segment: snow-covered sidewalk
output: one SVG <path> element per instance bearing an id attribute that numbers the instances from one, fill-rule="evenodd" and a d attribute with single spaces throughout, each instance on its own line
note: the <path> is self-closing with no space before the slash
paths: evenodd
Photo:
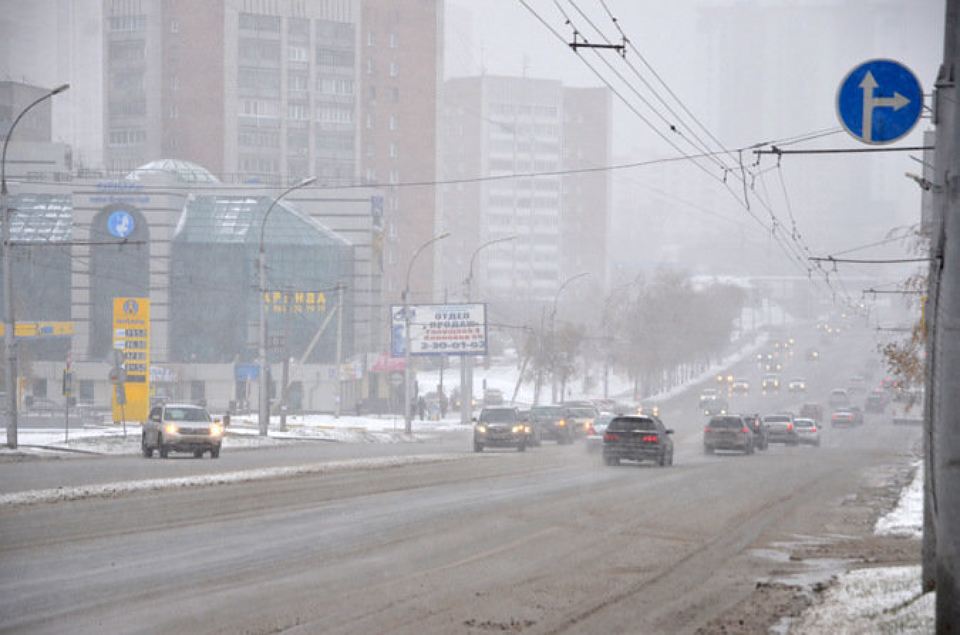
<path id="1" fill-rule="evenodd" d="M 935 629 L 935 592 L 921 594 L 921 567 L 917 565 L 905 566 L 865 568 L 853 570 L 840 575 L 815 604 L 790 626 L 790 633 L 848 633 L 852 634 L 895 633 L 932 633 Z M 916 539 L 922 538 L 923 488 L 924 467 L 922 462 L 917 462 L 912 480 L 901 492 L 897 505 L 877 520 L 874 532 L 879 535 Z"/>

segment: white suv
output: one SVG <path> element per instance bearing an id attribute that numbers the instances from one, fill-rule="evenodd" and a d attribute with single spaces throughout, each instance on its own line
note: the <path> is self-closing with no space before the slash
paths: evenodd
<path id="1" fill-rule="evenodd" d="M 153 456 L 153 451 L 157 450 L 161 458 L 167 458 L 169 451 L 192 452 L 196 458 L 202 457 L 205 452 L 209 451 L 211 458 L 218 458 L 225 429 L 220 421 L 212 419 L 204 407 L 188 404 L 167 404 L 152 408 L 148 419 L 143 425 L 142 442 L 142 452 L 144 457 L 149 458 Z"/>

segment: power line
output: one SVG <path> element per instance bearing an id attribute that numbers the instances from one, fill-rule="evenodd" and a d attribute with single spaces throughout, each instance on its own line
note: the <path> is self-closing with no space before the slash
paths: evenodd
<path id="1" fill-rule="evenodd" d="M 811 257 L 807 260 L 818 262 L 841 263 L 866 264 L 888 264 L 932 262 L 938 259 L 934 258 L 913 258 L 891 259 L 849 259 L 835 258 L 832 256 L 824 257 Z"/>

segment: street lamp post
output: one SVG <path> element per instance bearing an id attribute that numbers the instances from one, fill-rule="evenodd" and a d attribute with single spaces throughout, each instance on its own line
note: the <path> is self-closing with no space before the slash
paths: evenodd
<path id="1" fill-rule="evenodd" d="M 8 412 L 6 426 L 7 446 L 12 449 L 16 449 L 18 428 L 17 413 L 18 408 L 17 381 L 17 352 L 15 342 L 15 320 L 13 294 L 11 244 L 11 210 L 8 205 L 8 190 L 5 171 L 8 144 L 15 128 L 28 111 L 45 100 L 69 89 L 70 84 L 64 84 L 55 88 L 34 101 L 19 113 L 6 133 L 0 158 L 0 213 L 2 213 L 2 253 L 4 304 L 4 323 L 5 327 L 4 342 L 6 365 L 5 383 L 8 402 Z"/>
<path id="2" fill-rule="evenodd" d="M 407 269 L 404 288 L 402 294 L 402 299 L 404 322 L 404 380 L 403 384 L 404 396 L 403 402 L 404 408 L 405 434 L 410 434 L 412 430 L 412 418 L 410 398 L 410 377 L 411 355 L 410 328 L 410 320 L 408 302 L 411 270 L 419 255 L 429 246 L 436 242 L 449 236 L 450 232 L 445 232 L 430 239 L 418 247 L 411 258 Z"/>
<path id="3" fill-rule="evenodd" d="M 571 277 L 564 281 L 558 289 L 553 299 L 550 317 L 550 326 L 549 349 L 548 354 L 551 361 L 551 394 L 554 401 L 556 392 L 552 366 L 552 360 L 555 350 L 555 319 L 558 306 L 558 301 L 562 292 L 568 285 L 577 280 L 592 274 L 589 272 L 582 272 Z"/>
<path id="4" fill-rule="evenodd" d="M 461 401 L 461 424 L 466 425 L 470 423 L 472 412 L 473 382 L 472 363 L 474 358 L 470 355 L 462 355 L 461 360 L 461 381 L 460 385 Z M 485 242 L 476 248 L 471 256 L 468 275 L 464 282 L 465 296 L 467 304 L 472 301 L 472 284 L 475 259 L 480 251 L 492 245 L 514 240 L 519 236 L 511 235 Z"/>
<path id="5" fill-rule="evenodd" d="M 309 177 L 290 187 L 274 199 L 264 215 L 260 225 L 258 256 L 258 295 L 259 313 L 258 362 L 259 370 L 258 427 L 260 436 L 266 436 L 268 432 L 270 412 L 269 403 L 269 391 L 267 353 L 267 314 L 264 296 L 266 289 L 265 236 L 265 225 L 270 214 L 278 202 L 290 193 L 316 182 L 316 177 Z"/>

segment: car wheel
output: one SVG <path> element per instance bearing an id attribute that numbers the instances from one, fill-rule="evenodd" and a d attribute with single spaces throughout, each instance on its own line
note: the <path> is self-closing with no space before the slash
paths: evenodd
<path id="1" fill-rule="evenodd" d="M 526 444 L 527 443 L 523 442 L 518 445 L 517 450 L 519 452 L 525 452 L 526 448 Z"/>
<path id="2" fill-rule="evenodd" d="M 477 453 L 482 452 L 484 448 L 482 444 L 479 444 L 475 442 L 474 445 L 474 452 Z"/>
<path id="3" fill-rule="evenodd" d="M 158 435 L 158 449 L 160 458 L 164 459 L 168 458 L 169 453 L 169 449 L 165 446 L 163 442 L 162 433 Z"/>
<path id="4" fill-rule="evenodd" d="M 714 449 L 712 447 L 708 446 L 704 446 L 704 453 L 708 455 L 710 455 L 714 453 Z"/>
<path id="5" fill-rule="evenodd" d="M 603 458 L 605 465 L 610 466 L 617 466 L 621 463 L 619 457 L 607 456 L 606 454 Z"/>
<path id="6" fill-rule="evenodd" d="M 210 448 L 210 455 L 211 459 L 215 459 L 219 458 L 220 450 L 220 446 L 218 445 Z"/>
<path id="7" fill-rule="evenodd" d="M 193 454 L 194 458 L 202 458 L 204 451 L 202 450 L 194 450 Z"/>
<path id="8" fill-rule="evenodd" d="M 152 458 L 153 454 L 153 448 L 148 445 L 146 439 L 146 435 L 145 431 L 142 435 L 142 439 L 141 443 L 142 453 L 145 458 Z"/>
<path id="9" fill-rule="evenodd" d="M 659 457 L 657 462 L 660 467 L 664 467 L 669 465 L 669 458 L 665 450 Z"/>

